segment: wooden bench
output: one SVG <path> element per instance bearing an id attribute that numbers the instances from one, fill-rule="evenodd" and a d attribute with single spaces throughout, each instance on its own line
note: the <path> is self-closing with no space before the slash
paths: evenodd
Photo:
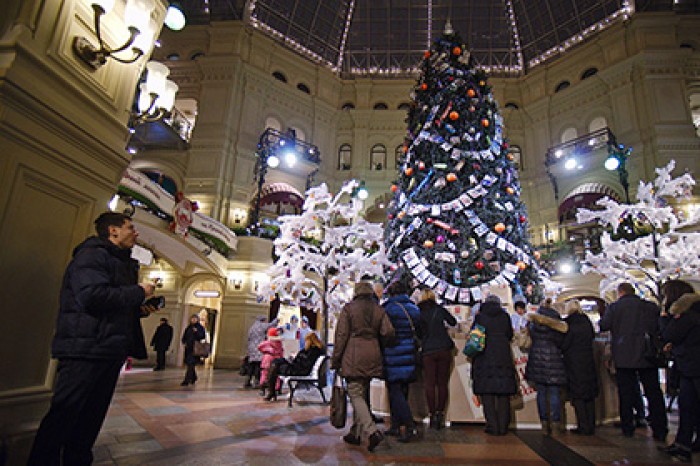
<path id="1" fill-rule="evenodd" d="M 310 373 L 307 375 L 293 375 L 279 376 L 282 385 L 287 384 L 289 388 L 289 397 L 288 406 L 292 407 L 294 393 L 300 384 L 316 387 L 321 395 L 324 404 L 328 404 L 327 403 L 323 389 L 326 385 L 326 376 L 325 363 L 329 357 L 322 355 L 315 362 Z"/>

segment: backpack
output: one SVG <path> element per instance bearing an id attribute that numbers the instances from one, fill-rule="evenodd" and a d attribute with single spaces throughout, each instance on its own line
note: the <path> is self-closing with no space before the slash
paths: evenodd
<path id="1" fill-rule="evenodd" d="M 466 344 L 463 350 L 463 354 L 468 357 L 471 358 L 478 354 L 484 350 L 486 341 L 486 337 L 485 328 L 481 325 L 475 324 L 469 333 Z"/>

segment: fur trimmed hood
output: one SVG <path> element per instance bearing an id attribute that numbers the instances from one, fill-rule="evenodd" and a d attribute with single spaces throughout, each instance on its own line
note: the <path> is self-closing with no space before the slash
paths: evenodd
<path id="1" fill-rule="evenodd" d="M 672 304 L 669 310 L 670 314 L 675 315 L 680 315 L 684 313 L 692 307 L 696 303 L 700 302 L 700 294 L 696 293 L 686 293 L 677 300 Z"/>
<path id="2" fill-rule="evenodd" d="M 561 333 L 566 333 L 568 330 L 568 324 L 562 320 L 547 316 L 537 313 L 527 313 L 526 318 L 530 321 L 542 325 L 544 325 L 552 329 Z"/>

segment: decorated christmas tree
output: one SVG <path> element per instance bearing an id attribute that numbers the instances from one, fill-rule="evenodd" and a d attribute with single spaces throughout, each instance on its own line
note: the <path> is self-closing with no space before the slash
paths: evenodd
<path id="1" fill-rule="evenodd" d="M 514 293 L 523 294 L 533 303 L 542 299 L 541 272 L 537 264 L 538 253 L 532 249 L 528 236 L 528 216 L 520 197 L 521 190 L 517 171 L 503 135 L 503 121 L 484 72 L 474 68 L 467 46 L 448 24 L 445 33 L 424 56 L 421 75 L 412 94 L 413 104 L 408 117 L 408 130 L 397 181 L 391 188 L 395 195 L 389 207 L 386 241 L 389 258 L 400 267 L 395 273 L 412 277 L 450 303 L 471 303 L 481 300 L 484 286 L 509 285 Z"/>
<path id="2" fill-rule="evenodd" d="M 578 209 L 576 220 L 580 223 L 595 221 L 610 228 L 613 234 L 606 232 L 601 237 L 601 252 L 597 254 L 587 252 L 582 268 L 582 273 L 595 273 L 602 276 L 600 287 L 601 294 L 613 290 L 621 282 L 631 282 L 644 297 L 660 299 L 659 292 L 661 283 L 669 279 L 700 276 L 700 232 L 694 231 L 700 223 L 700 208 L 687 213 L 680 208 L 680 201 L 691 196 L 695 180 L 688 172 L 677 178 L 670 176 L 676 164 L 672 160 L 666 167 L 655 170 L 658 176 L 653 183 L 640 182 L 635 204 L 621 204 L 607 197 L 598 201 L 601 210 Z"/>
<path id="3" fill-rule="evenodd" d="M 384 268 L 388 266 L 383 241 L 384 231 L 382 225 L 368 222 L 359 216 L 363 203 L 353 195 L 359 184 L 353 180 L 345 183 L 336 195 L 331 194 L 325 183 L 308 190 L 301 215 L 280 216 L 280 235 L 274 242 L 275 254 L 278 258 L 268 272 L 271 282 L 260 290 L 260 296 L 271 299 L 276 293 L 283 302 L 312 308 L 324 316 L 324 336 L 327 336 L 328 317 L 340 311 L 343 305 L 352 298 L 354 283 L 366 277 L 381 276 Z"/>

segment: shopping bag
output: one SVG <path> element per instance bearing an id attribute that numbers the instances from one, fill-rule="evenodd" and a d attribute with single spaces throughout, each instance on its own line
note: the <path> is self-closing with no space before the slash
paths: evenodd
<path id="1" fill-rule="evenodd" d="M 334 375 L 331 397 L 330 404 L 330 421 L 331 425 L 338 429 L 341 429 L 345 427 L 347 415 L 347 401 L 346 390 L 341 376 L 336 371 Z"/>

